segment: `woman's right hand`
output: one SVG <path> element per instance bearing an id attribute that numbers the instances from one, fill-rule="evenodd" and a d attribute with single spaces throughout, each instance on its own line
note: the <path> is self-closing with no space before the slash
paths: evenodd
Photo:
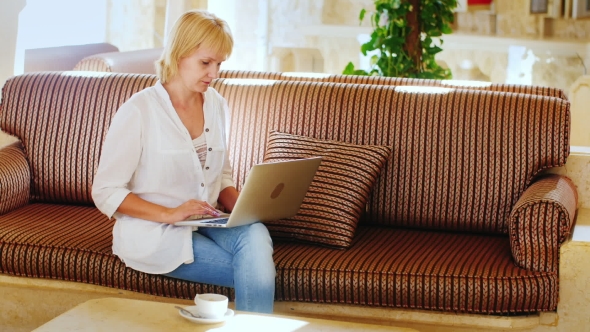
<path id="1" fill-rule="evenodd" d="M 165 222 L 173 224 L 176 222 L 186 220 L 190 217 L 196 215 L 201 215 L 220 216 L 219 211 L 206 202 L 193 199 L 186 202 L 175 208 L 169 208 L 165 210 L 163 218 Z"/>
<path id="2" fill-rule="evenodd" d="M 219 212 L 206 202 L 193 199 L 189 200 L 182 204 L 174 208 L 168 208 L 161 205 L 149 202 L 130 192 L 120 205 L 117 212 L 136 218 L 171 224 L 187 219 L 191 216 L 196 215 L 204 215 L 219 216 Z"/>

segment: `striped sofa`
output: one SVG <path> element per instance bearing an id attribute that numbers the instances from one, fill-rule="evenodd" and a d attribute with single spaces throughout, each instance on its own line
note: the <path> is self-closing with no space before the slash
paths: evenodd
<path id="1" fill-rule="evenodd" d="M 547 96 L 559 98 L 567 100 L 567 96 L 563 90 L 558 88 L 543 86 L 532 86 L 516 84 L 493 83 L 481 81 L 441 80 L 411 78 L 349 75 L 316 73 L 288 72 L 290 73 L 240 70 L 221 70 L 219 76 L 221 78 L 262 79 L 296 81 L 327 82 L 357 84 L 369 84 L 399 86 L 424 86 L 475 90 L 520 93 Z"/>
<path id="2" fill-rule="evenodd" d="M 263 160 L 268 132 L 272 130 L 310 137 L 353 143 L 391 146 L 392 153 L 373 188 L 351 247 L 343 251 L 299 242 L 275 241 L 276 300 L 383 307 L 394 307 L 490 314 L 514 314 L 556 310 L 559 298 L 559 247 L 570 235 L 577 204 L 576 189 L 568 178 L 543 172 L 549 168 L 564 165 L 569 153 L 569 101 L 560 98 L 527 94 L 445 88 L 368 85 L 320 82 L 235 79 L 222 78 L 211 83 L 228 101 L 231 110 L 230 153 L 236 183 L 241 184 L 251 166 Z M 109 122 L 119 106 L 134 93 L 157 82 L 155 76 L 138 74 L 67 72 L 29 73 L 9 79 L 3 89 L 0 119 L 0 129 L 21 139 L 22 147 L 11 146 L 0 150 L 0 273 L 17 276 L 67 280 L 186 300 L 201 292 L 218 292 L 233 296 L 233 290 L 136 272 L 126 267 L 111 251 L 112 223 L 93 206 L 89 191 Z"/>

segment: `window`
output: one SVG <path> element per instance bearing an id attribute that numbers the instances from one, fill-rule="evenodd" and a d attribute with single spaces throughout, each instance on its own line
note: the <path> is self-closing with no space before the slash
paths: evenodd
<path id="1" fill-rule="evenodd" d="M 24 66 L 24 50 L 28 49 L 97 43 L 106 42 L 107 0 L 55 0 L 51 1 L 43 0 L 27 0 L 26 5 L 20 14 L 19 20 L 15 64 L 15 74 L 22 74 Z"/>

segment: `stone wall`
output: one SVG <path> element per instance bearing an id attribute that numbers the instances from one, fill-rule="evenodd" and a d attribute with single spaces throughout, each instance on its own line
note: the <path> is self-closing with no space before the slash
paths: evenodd
<path id="1" fill-rule="evenodd" d="M 494 0 L 494 8 L 490 18 L 490 11 L 479 11 L 475 10 L 457 14 L 458 22 L 456 32 L 473 33 L 477 33 L 487 35 L 495 35 L 507 37 L 543 39 L 541 38 L 554 38 L 565 39 L 575 41 L 590 42 L 590 20 L 586 19 L 577 19 L 567 18 L 560 12 L 555 18 L 553 14 L 545 15 L 540 15 L 530 14 L 528 8 L 528 4 L 530 0 Z M 492 25 L 496 26 L 495 30 L 488 30 L 489 21 L 493 21 Z"/>
<path id="2" fill-rule="evenodd" d="M 359 15 L 362 8 L 369 10 L 374 7 L 374 2 L 371 0 L 325 0 L 322 12 L 322 24 L 359 26 Z M 367 16 L 362 22 L 362 26 L 371 26 Z"/>
<path id="3" fill-rule="evenodd" d="M 154 24 L 154 33 L 153 37 L 154 47 L 160 47 L 164 45 L 165 36 L 166 14 L 166 8 L 167 0 L 154 0 L 155 11 Z"/>
<path id="4" fill-rule="evenodd" d="M 527 15 L 528 2 L 531 0 L 503 0 L 501 1 L 495 1 L 496 23 L 497 28 L 496 33 L 498 36 L 513 37 L 535 38 L 541 36 L 541 32 L 539 29 L 539 22 L 540 16 L 532 15 Z M 461 26 L 459 22 L 458 31 L 461 31 Z M 466 15 L 470 15 L 469 11 Z"/>
<path id="5" fill-rule="evenodd" d="M 188 8 L 207 8 L 229 22 L 235 38 L 234 54 L 223 66 L 227 69 L 235 69 L 340 73 L 350 60 L 357 66 L 368 61 L 360 56 L 360 43 L 370 32 L 370 23 L 368 19 L 359 25 L 359 13 L 362 8 L 374 9 L 372 0 L 185 0 Z M 555 86 L 567 91 L 573 82 L 585 72 L 585 61 L 590 67 L 590 47 L 577 47 L 574 43 L 590 43 L 590 20 L 550 19 L 528 14 L 528 0 L 495 0 L 493 10 L 480 10 L 457 13 L 454 35 L 444 37 L 443 52 L 438 55 L 438 59 L 451 69 L 456 79 L 486 80 L 496 83 L 517 83 Z M 109 0 L 109 42 L 117 46 L 123 51 L 162 46 L 166 11 L 166 0 Z M 524 52 L 532 63 L 527 73 L 513 72 L 520 60 L 510 53 L 508 43 L 519 44 L 521 40 L 529 43 L 536 40 L 539 45 L 531 46 Z M 556 40 L 572 40 L 567 46 L 543 45 L 550 35 Z M 471 39 L 474 35 L 488 37 L 489 44 L 482 47 Z"/>
<path id="6" fill-rule="evenodd" d="M 166 8 L 167 0 L 108 0 L 107 42 L 115 45 L 122 51 L 128 51 L 159 47 L 163 46 L 166 15 Z M 185 0 L 187 8 L 203 9 L 207 9 L 207 0 Z"/>
<path id="7" fill-rule="evenodd" d="M 157 35 L 156 24 L 156 9 L 155 0 L 108 0 L 107 42 L 117 46 L 120 51 L 124 51 L 137 50 L 158 47 L 161 45 L 154 42 Z"/>
<path id="8" fill-rule="evenodd" d="M 564 39 L 562 38 L 569 39 L 590 41 L 590 20 L 586 19 L 581 20 L 563 19 L 557 19 L 553 21 L 553 28 L 551 31 L 551 36 L 557 38 Z"/>
<path id="9" fill-rule="evenodd" d="M 26 4 L 26 0 L 14 0 L 0 6 L 0 30 L 3 32 L 0 35 L 0 45 L 3 45 L 0 49 L 0 87 L 4 85 L 5 81 L 9 78 L 14 75 L 14 69 L 15 57 L 17 46 L 18 18 L 20 13 Z M 0 99 L 2 93 L 0 88 Z"/>
<path id="10" fill-rule="evenodd" d="M 550 43 L 554 41 L 567 41 L 571 43 L 565 48 L 560 48 L 548 46 L 543 50 L 535 50 L 530 53 L 535 59 L 532 69 L 530 85 L 544 85 L 558 87 L 568 91 L 577 78 L 586 73 L 585 67 L 590 64 L 590 55 L 584 48 L 584 44 L 590 43 L 590 20 L 565 18 L 560 12 L 558 16 L 530 14 L 528 6 L 529 0 L 495 0 L 493 10 L 458 13 L 455 34 L 474 34 L 486 36 L 538 41 L 538 46 L 545 42 Z M 476 62 L 483 62 L 478 59 L 481 56 L 485 58 L 495 57 L 496 70 L 490 71 L 485 67 L 477 68 L 493 82 L 503 82 L 502 76 L 507 79 L 509 75 L 499 75 L 497 70 L 508 63 L 505 55 L 497 54 L 493 55 L 474 52 L 470 55 L 461 54 L 455 50 L 450 51 L 446 50 L 439 58 L 454 62 L 464 63 L 465 59 L 477 59 Z M 453 72 L 460 75 L 465 72 L 462 68 L 452 66 Z M 575 43 L 580 43 L 580 47 L 576 47 Z M 518 40 L 512 42 L 517 44 Z M 496 78 L 491 76 L 495 74 Z"/>

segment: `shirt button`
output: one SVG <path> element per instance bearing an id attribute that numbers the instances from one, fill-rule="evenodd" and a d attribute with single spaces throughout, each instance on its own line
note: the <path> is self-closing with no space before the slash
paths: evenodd
<path id="1" fill-rule="evenodd" d="M 209 148 L 208 151 L 212 151 L 212 148 Z"/>
<path id="2" fill-rule="evenodd" d="M 209 170 L 209 167 L 208 166 L 204 169 Z"/>
<path id="3" fill-rule="evenodd" d="M 207 132 L 209 132 L 209 129 L 207 128 L 204 130 Z"/>
<path id="4" fill-rule="evenodd" d="M 204 183 L 201 183 L 201 187 L 204 187 Z"/>

